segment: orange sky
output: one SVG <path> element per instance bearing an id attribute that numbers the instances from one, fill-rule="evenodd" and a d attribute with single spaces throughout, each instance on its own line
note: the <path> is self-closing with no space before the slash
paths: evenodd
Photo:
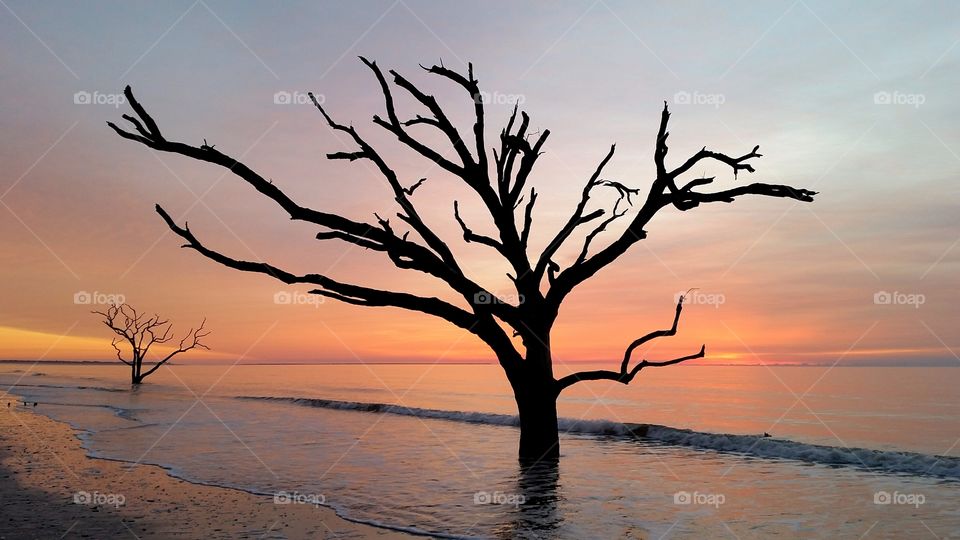
<path id="1" fill-rule="evenodd" d="M 482 86 L 498 99 L 520 96 L 535 129 L 553 132 L 531 180 L 540 193 L 532 240 L 534 257 L 568 216 L 587 177 L 613 141 L 618 151 L 603 176 L 645 190 L 654 171 L 651 154 L 661 103 L 668 99 L 673 114 L 668 162 L 675 166 L 703 145 L 738 156 L 761 144 L 758 173 L 734 180 L 728 168 L 704 167 L 691 173 L 717 176 L 721 188 L 748 180 L 790 184 L 822 192 L 813 205 L 763 197 L 680 212 L 667 208 L 648 225 L 649 238 L 570 296 L 552 337 L 557 361 L 608 360 L 615 364 L 627 343 L 649 330 L 669 326 L 676 292 L 698 287 L 677 337 L 657 343 L 650 359 L 690 353 L 706 342 L 709 362 L 776 363 L 956 363 L 958 306 L 960 125 L 955 96 L 960 49 L 951 51 L 960 17 L 923 20 L 908 11 L 878 15 L 892 31 L 881 41 L 868 26 L 827 5 L 818 6 L 832 33 L 812 16 L 789 17 L 770 35 L 761 32 L 778 18 L 773 8 L 743 5 L 705 19 L 676 6 L 651 15 L 629 3 L 606 8 L 517 6 L 507 12 L 409 3 L 401 8 L 329 6 L 266 15 L 249 6 L 220 14 L 231 31 L 198 7 L 170 28 L 183 8 L 151 5 L 152 18 L 125 12 L 63 14 L 41 5 L 11 4 L 20 18 L 1 18 L 0 188 L 0 359 L 111 359 L 110 337 L 83 302 L 85 291 L 94 303 L 118 295 L 140 308 L 170 316 L 181 331 L 207 316 L 213 352 L 193 354 L 193 361 L 488 361 L 491 355 L 475 337 L 423 314 L 301 301 L 307 288 L 287 287 L 264 276 L 237 273 L 183 249 L 152 209 L 159 202 L 209 245 L 238 258 L 266 260 L 294 271 L 323 273 L 365 284 L 455 299 L 427 277 L 394 269 L 381 255 L 313 239 L 316 227 L 290 223 L 275 205 L 223 170 L 120 140 L 103 123 L 129 111 L 108 98 L 129 82 L 168 137 L 198 144 L 204 139 L 242 160 L 304 204 L 365 220 L 397 210 L 383 181 L 365 164 L 326 161 L 322 155 L 347 148 L 305 104 L 275 105 L 275 92 L 318 91 L 336 119 L 356 125 L 406 179 L 429 178 L 414 196 L 421 212 L 460 256 L 469 275 L 500 294 L 511 295 L 506 269 L 484 246 L 463 246 L 450 203 L 459 198 L 466 218 L 480 233 L 486 229 L 477 202 L 449 177 L 405 150 L 368 121 L 384 107 L 373 78 L 354 57 L 362 53 L 402 72 L 440 99 L 459 122 L 467 122 L 471 104 L 441 80 L 420 73 L 417 63 L 433 63 L 440 54 L 450 68 L 473 60 Z M 493 140 L 511 107 L 495 100 L 488 108 L 488 140 Z M 563 267 L 579 252 L 581 235 L 558 255 Z M 74 103 L 77 91 L 101 96 L 103 103 Z M 274 303 L 276 293 L 300 294 L 292 305 Z M 745 30 L 738 36 L 722 29 L 734 19 Z M 594 243 L 599 246 L 623 229 L 615 225 Z M 892 95 L 893 104 L 877 101 L 876 92 Z M 401 100 L 409 116 L 420 111 Z"/>

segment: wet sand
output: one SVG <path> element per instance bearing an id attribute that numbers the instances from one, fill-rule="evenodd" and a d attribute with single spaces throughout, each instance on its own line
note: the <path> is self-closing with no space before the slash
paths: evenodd
<path id="1" fill-rule="evenodd" d="M 36 413 L 33 407 L 24 407 L 13 395 L 0 395 L 0 539 L 153 538 L 381 538 L 414 538 L 408 535 L 350 522 L 338 517 L 331 509 L 310 504 L 274 504 L 272 497 L 256 496 L 242 491 L 194 484 L 171 477 L 161 468 L 149 465 L 136 465 L 87 457 L 72 427 Z"/>

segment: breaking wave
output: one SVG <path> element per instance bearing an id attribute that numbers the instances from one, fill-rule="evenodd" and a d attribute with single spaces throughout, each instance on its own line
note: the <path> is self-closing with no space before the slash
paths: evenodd
<path id="1" fill-rule="evenodd" d="M 703 432 L 652 424 L 623 423 L 607 420 L 589 420 L 560 418 L 557 425 L 562 433 L 637 439 L 664 444 L 765 458 L 793 460 L 822 465 L 851 467 L 890 474 L 930 476 L 960 480 L 960 458 L 919 453 L 818 445 L 761 435 L 728 434 Z M 376 413 L 489 425 L 519 427 L 519 418 L 513 415 L 418 408 L 392 404 L 358 402 L 311 398 L 254 396 L 239 396 L 238 399 L 285 403 L 308 407 Z"/>

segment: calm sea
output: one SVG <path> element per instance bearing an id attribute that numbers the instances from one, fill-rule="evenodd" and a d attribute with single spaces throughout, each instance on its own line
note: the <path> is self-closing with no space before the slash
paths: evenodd
<path id="1" fill-rule="evenodd" d="M 513 397 L 497 365 L 259 365 L 175 366 L 158 371 L 141 388 L 131 392 L 124 366 L 0 364 L 0 385 L 39 404 L 35 410 L 78 427 L 91 455 L 164 466 L 173 474 L 192 481 L 238 488 L 292 502 L 321 502 L 348 519 L 433 535 L 491 538 L 911 538 L 960 536 L 960 458 L 960 368 L 681 367 L 646 371 L 629 387 L 602 381 L 576 386 L 561 397 L 562 460 L 558 471 L 520 471 L 516 459 L 517 432 Z M 644 438 L 635 437 L 623 424 L 653 424 Z"/>

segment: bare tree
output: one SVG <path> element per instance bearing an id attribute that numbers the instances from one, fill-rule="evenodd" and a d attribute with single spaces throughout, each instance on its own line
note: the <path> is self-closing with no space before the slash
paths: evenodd
<path id="1" fill-rule="evenodd" d="M 298 205 L 275 184 L 237 160 L 206 143 L 196 146 L 167 139 L 127 86 L 124 93 L 137 117 L 123 115 L 133 128 L 129 131 L 107 122 L 118 135 L 159 151 L 174 153 L 223 167 L 280 206 L 293 219 L 322 227 L 317 240 L 337 240 L 383 253 L 398 268 L 426 273 L 439 280 L 464 299 L 467 309 L 437 298 L 358 285 L 317 274 L 297 275 L 268 263 L 238 260 L 208 247 L 185 225 L 180 227 L 159 204 L 155 208 L 170 229 L 186 241 L 182 247 L 189 248 L 218 263 L 237 270 L 266 274 L 287 284 L 314 285 L 310 293 L 361 306 L 389 306 L 434 315 L 476 335 L 492 349 L 512 387 L 518 405 L 520 432 L 519 455 L 523 461 L 558 458 L 559 454 L 556 399 L 563 390 L 580 381 L 604 379 L 628 385 L 645 367 L 661 367 L 704 356 L 705 351 L 666 361 L 643 360 L 630 366 L 633 352 L 644 342 L 676 334 L 683 300 L 679 300 L 671 329 L 648 333 L 628 346 L 618 371 L 587 371 L 556 379 L 553 374 L 550 336 L 562 302 L 576 287 L 623 255 L 630 247 L 647 236 L 645 228 L 657 212 L 670 205 L 682 212 L 713 202 L 728 202 L 747 194 L 811 201 L 816 192 L 760 182 L 716 191 L 698 191 L 713 182 L 715 178 L 697 178 L 681 183 L 680 178 L 697 164 L 713 160 L 732 168 L 735 177 L 740 171 L 755 172 L 750 160 L 760 157 L 757 147 L 743 156 L 733 157 L 704 148 L 673 169 L 666 164 L 669 113 L 665 102 L 655 145 L 656 174 L 642 203 L 613 241 L 599 249 L 591 244 L 613 222 L 626 216 L 641 190 L 600 178 L 604 167 L 615 154 L 612 145 L 585 184 L 576 209 L 538 257 L 527 250 L 538 192 L 526 184 L 549 136 L 549 130 L 530 134 L 528 114 L 514 110 L 488 160 L 484 102 L 471 64 L 465 75 L 440 65 L 422 69 L 461 88 L 473 102 L 472 140 L 465 140 L 434 97 L 391 69 L 392 85 L 376 63 L 360 57 L 375 76 L 385 100 L 386 116 L 373 115 L 373 123 L 396 137 L 398 141 L 470 188 L 484 207 L 497 233 L 493 237 L 476 233 L 464 220 L 455 201 L 454 216 L 465 242 L 487 245 L 508 263 L 520 304 L 502 303 L 465 273 L 449 247 L 421 217 L 411 199 L 424 181 L 404 182 L 354 126 L 336 122 L 311 93 L 311 98 L 327 124 L 356 143 L 356 150 L 327 154 L 329 160 L 369 160 L 386 180 L 400 209 L 396 216 L 407 231 L 401 234 L 390 221 L 377 215 L 375 224 Z M 396 109 L 393 92 L 397 88 L 424 106 L 426 113 L 403 121 Z M 438 130 L 450 143 L 452 152 L 430 148 L 411 133 L 412 126 Z M 620 196 L 611 212 L 587 209 L 591 198 L 600 187 L 614 189 Z M 577 258 L 563 269 L 554 259 L 559 249 L 575 236 L 586 232 Z M 522 347 L 511 340 L 511 333 L 522 341 Z"/>
<path id="2" fill-rule="evenodd" d="M 171 323 L 155 314 L 149 316 L 145 313 L 138 312 L 130 305 L 125 303 L 112 305 L 104 312 L 92 311 L 103 318 L 103 324 L 112 330 L 118 337 L 113 338 L 111 343 L 119 360 L 131 368 L 131 383 L 137 385 L 177 355 L 196 348 L 210 350 L 201 340 L 212 332 L 204 329 L 205 318 L 196 329 L 191 328 L 180 341 L 178 346 L 144 372 L 143 367 L 144 360 L 151 347 L 156 344 L 164 344 L 174 339 Z M 130 347 L 130 359 L 125 359 L 120 344 Z"/>

